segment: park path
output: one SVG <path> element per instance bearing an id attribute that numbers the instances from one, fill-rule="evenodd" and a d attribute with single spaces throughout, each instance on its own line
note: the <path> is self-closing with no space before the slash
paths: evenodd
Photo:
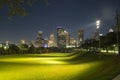
<path id="1" fill-rule="evenodd" d="M 113 79 L 111 80 L 120 80 L 120 74 Z"/>

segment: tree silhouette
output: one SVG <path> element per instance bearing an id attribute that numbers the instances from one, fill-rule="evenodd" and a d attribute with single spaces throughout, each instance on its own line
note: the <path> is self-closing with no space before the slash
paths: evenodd
<path id="1" fill-rule="evenodd" d="M 118 48 L 118 52 L 120 56 L 120 12 L 118 11 L 116 11 L 116 22 L 117 34 L 117 38 Z"/>
<path id="2" fill-rule="evenodd" d="M 11 16 L 19 15 L 24 16 L 26 15 L 26 12 L 25 5 L 31 6 L 37 1 L 39 0 L 0 0 L 0 8 L 2 8 L 6 6 L 8 9 L 9 10 L 8 15 Z M 48 4 L 48 0 L 43 0 L 46 4 L 47 6 Z"/>

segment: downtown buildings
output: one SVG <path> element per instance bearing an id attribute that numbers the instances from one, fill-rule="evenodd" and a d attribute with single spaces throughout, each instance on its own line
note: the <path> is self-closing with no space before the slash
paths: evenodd
<path id="1" fill-rule="evenodd" d="M 61 27 L 58 27 L 57 30 L 57 46 L 60 47 L 66 47 L 67 44 L 69 44 L 69 34 L 66 30 Z M 67 41 L 67 39 L 68 39 L 68 40 Z"/>
<path id="2" fill-rule="evenodd" d="M 83 44 L 84 40 L 84 33 L 83 29 L 80 29 L 78 32 L 78 41 L 73 37 L 71 36 L 69 32 L 61 27 L 58 27 L 57 30 L 57 46 L 60 47 L 68 48 L 73 47 L 79 47 Z"/>
<path id="3" fill-rule="evenodd" d="M 35 43 L 35 47 L 43 47 L 44 45 L 44 39 L 42 37 L 42 31 L 38 31 L 38 33 L 37 38 Z"/>
<path id="4" fill-rule="evenodd" d="M 51 34 L 50 35 L 48 39 L 44 39 L 42 35 L 44 33 L 42 31 L 38 31 L 38 33 L 35 43 L 35 47 L 55 47 L 62 48 L 60 47 L 64 48 L 79 47 L 83 44 L 84 40 L 84 30 L 83 29 L 79 29 L 78 32 L 78 40 L 77 40 L 73 37 L 72 37 L 68 31 L 61 27 L 57 27 L 57 32 L 56 37 L 53 33 Z"/>

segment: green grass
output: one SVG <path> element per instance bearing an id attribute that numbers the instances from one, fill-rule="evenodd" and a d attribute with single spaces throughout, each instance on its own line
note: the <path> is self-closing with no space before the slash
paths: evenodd
<path id="1" fill-rule="evenodd" d="M 59 53 L 50 53 L 46 54 L 32 54 L 14 55 L 5 55 L 0 56 L 0 80 L 112 80 L 116 75 L 120 73 L 120 57 L 113 55 L 101 55 L 101 59 L 99 59 L 99 55 L 86 54 L 80 55 L 82 54 L 78 54 L 66 53 L 67 54 Z"/>

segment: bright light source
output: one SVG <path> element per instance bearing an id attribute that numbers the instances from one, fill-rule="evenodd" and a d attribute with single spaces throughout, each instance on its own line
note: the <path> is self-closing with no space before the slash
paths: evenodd
<path id="1" fill-rule="evenodd" d="M 100 34 L 100 36 L 103 36 L 103 34 Z"/>
<path id="2" fill-rule="evenodd" d="M 8 48 L 8 46 L 4 46 L 4 50 L 7 50 Z"/>
<path id="3" fill-rule="evenodd" d="M 109 29 L 109 32 L 114 32 L 113 29 Z"/>
<path id="4" fill-rule="evenodd" d="M 97 26 L 97 30 L 99 27 L 100 26 Z"/>
<path id="5" fill-rule="evenodd" d="M 100 24 L 100 20 L 97 20 L 96 23 L 97 26 L 101 25 Z"/>
<path id="6" fill-rule="evenodd" d="M 65 33 L 67 33 L 66 29 L 64 32 Z"/>
<path id="7" fill-rule="evenodd" d="M 21 40 L 21 43 L 24 44 L 25 44 L 25 40 Z"/>

